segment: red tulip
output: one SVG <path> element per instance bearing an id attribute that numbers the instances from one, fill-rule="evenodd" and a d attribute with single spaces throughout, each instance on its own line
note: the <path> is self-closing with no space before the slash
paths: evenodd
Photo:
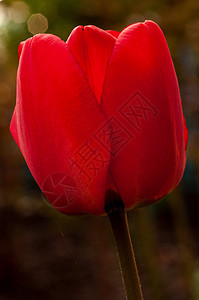
<path id="1" fill-rule="evenodd" d="M 149 204 L 160 199 L 175 188 L 181 179 L 185 165 L 185 150 L 187 142 L 187 132 L 183 115 L 177 79 L 171 57 L 163 33 L 152 20 L 127 26 L 122 32 L 105 31 L 93 26 L 79 26 L 73 30 L 66 43 L 56 36 L 49 34 L 39 34 L 20 44 L 19 51 L 19 64 L 17 80 L 17 101 L 11 124 L 11 132 L 21 151 L 34 178 L 49 201 L 60 211 L 67 214 L 89 213 L 94 214 L 104 214 L 106 192 L 111 189 L 119 193 L 127 210 L 137 205 Z"/>

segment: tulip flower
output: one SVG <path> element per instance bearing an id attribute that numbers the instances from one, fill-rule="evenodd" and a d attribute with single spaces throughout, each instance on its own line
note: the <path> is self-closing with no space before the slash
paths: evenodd
<path id="1" fill-rule="evenodd" d="M 74 29 L 66 42 L 51 34 L 37 34 L 19 45 L 19 65 L 17 79 L 17 96 L 16 105 L 11 123 L 11 132 L 21 151 L 32 174 L 42 191 L 55 208 L 66 214 L 90 214 L 101 215 L 112 212 L 117 205 L 126 211 L 136 206 L 148 205 L 161 199 L 177 186 L 184 172 L 186 156 L 187 133 L 176 75 L 173 64 L 165 38 L 158 25 L 151 21 L 131 25 L 120 32 L 112 31 L 105 31 L 94 26 L 79 26 Z"/>
<path id="2" fill-rule="evenodd" d="M 34 178 L 50 202 L 60 211 L 67 214 L 89 213 L 98 215 L 105 214 L 105 197 L 107 190 L 111 189 L 118 192 L 127 210 L 137 205 L 149 204 L 158 200 L 174 189 L 181 179 L 185 165 L 186 130 L 184 126 L 183 115 L 178 85 L 171 57 L 163 33 L 152 20 L 127 26 L 122 32 L 105 31 L 93 26 L 78 26 L 73 30 L 66 43 L 56 36 L 49 34 L 39 34 L 21 43 L 19 49 L 19 64 L 17 80 L 17 101 L 11 124 L 11 131 L 20 149 Z"/>

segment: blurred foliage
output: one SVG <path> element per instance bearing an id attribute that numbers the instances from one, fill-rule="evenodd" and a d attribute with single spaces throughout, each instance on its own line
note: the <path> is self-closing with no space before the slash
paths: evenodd
<path id="1" fill-rule="evenodd" d="M 20 42 L 32 36 L 32 33 L 46 32 L 54 34 L 66 40 L 72 29 L 78 25 L 93 24 L 102 28 L 120 30 L 132 23 L 151 19 L 158 23 L 166 36 L 179 80 L 184 111 L 189 132 L 188 158 L 184 177 L 178 189 L 165 200 L 152 207 L 130 212 L 129 216 L 136 253 L 146 299 L 172 299 L 181 300 L 199 299 L 199 246 L 196 238 L 199 234 L 199 190 L 198 186 L 199 180 L 199 43 L 199 1 L 195 0 L 134 0 L 32 0 L 22 1 L 0 0 L 0 7 L 0 240 L 0 299 L 7 299 L 101 299 L 124 299 L 124 294 L 117 264 L 117 259 L 114 255 L 110 230 L 106 218 L 71 218 L 61 215 L 45 203 L 22 157 L 9 132 L 9 125 L 15 102 L 15 84 L 18 59 L 17 49 Z"/>

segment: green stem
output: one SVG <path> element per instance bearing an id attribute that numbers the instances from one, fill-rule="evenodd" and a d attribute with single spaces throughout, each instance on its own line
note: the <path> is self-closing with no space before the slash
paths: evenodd
<path id="1" fill-rule="evenodd" d="M 111 225 L 115 240 L 119 258 L 121 272 L 125 289 L 127 300 L 143 300 L 143 297 L 139 277 L 135 259 L 134 253 L 130 236 L 128 223 L 127 216 L 126 212 L 119 210 L 120 211 L 114 210 L 108 215 Z"/>

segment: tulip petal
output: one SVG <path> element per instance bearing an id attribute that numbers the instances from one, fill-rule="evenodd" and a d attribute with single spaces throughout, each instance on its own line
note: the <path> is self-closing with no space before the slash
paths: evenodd
<path id="1" fill-rule="evenodd" d="M 72 53 L 75 58 L 86 76 L 90 86 L 97 99 L 98 103 L 100 103 L 103 84 L 107 65 L 109 58 L 110 57 L 116 40 L 115 37 L 103 30 L 91 25 L 92 26 L 79 26 L 74 29 L 71 34 L 67 41 L 67 42 Z"/>
<path id="2" fill-rule="evenodd" d="M 120 33 L 120 32 L 113 30 L 106 30 L 106 32 L 107 32 L 116 38 L 118 38 L 118 37 Z"/>
<path id="3" fill-rule="evenodd" d="M 147 21 L 144 23 L 139 23 L 129 26 L 121 32 L 117 39 L 110 59 L 108 65 L 102 94 L 101 107 L 112 123 L 111 136 L 112 134 L 112 147 L 111 152 L 112 156 L 110 168 L 113 180 L 117 187 L 127 209 L 143 203 L 150 203 L 158 200 L 172 190 L 179 182 L 183 174 L 185 163 L 185 149 L 183 116 L 179 91 L 176 75 L 168 48 L 163 34 L 159 28 L 154 22 Z"/>
<path id="4" fill-rule="evenodd" d="M 82 71 L 70 51 L 67 44 L 57 37 L 50 35 L 41 34 L 29 39 L 20 46 L 20 57 L 17 81 L 17 99 L 16 106 L 11 123 L 11 131 L 21 150 L 31 172 L 40 187 L 50 202 L 59 210 L 64 213 L 76 214 L 81 213 L 104 214 L 104 206 L 105 192 L 110 155 L 109 153 L 110 143 L 107 142 L 107 150 L 103 148 L 95 138 L 96 132 L 106 123 L 105 119 Z"/>

